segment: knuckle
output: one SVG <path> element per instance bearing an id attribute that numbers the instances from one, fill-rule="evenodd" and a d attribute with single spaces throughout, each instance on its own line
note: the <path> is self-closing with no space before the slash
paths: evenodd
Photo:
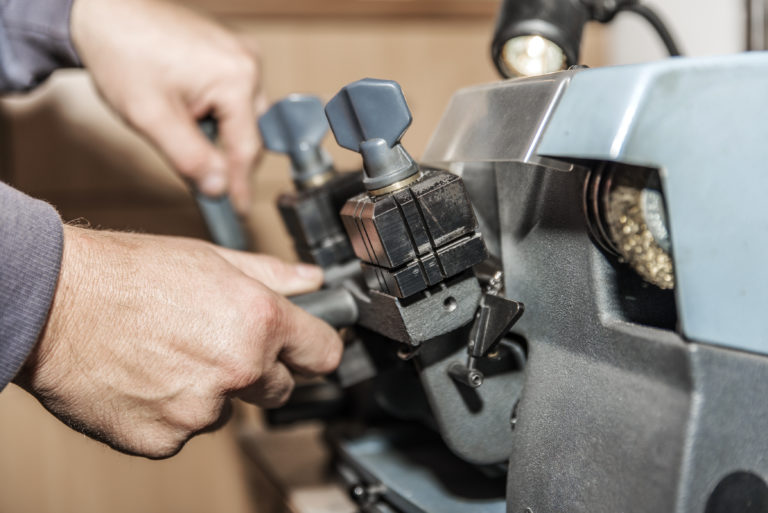
<path id="1" fill-rule="evenodd" d="M 190 417 L 188 425 L 188 432 L 193 434 L 201 431 L 216 423 L 221 415 L 222 409 L 221 405 L 210 405 L 209 407 L 193 413 Z"/>
<path id="2" fill-rule="evenodd" d="M 233 80 L 237 83 L 252 87 L 258 79 L 258 65 L 253 56 L 243 49 L 239 49 L 230 53 L 229 58 L 220 60 L 221 73 L 229 79 Z"/>
<path id="3" fill-rule="evenodd" d="M 218 393 L 227 393 L 244 389 L 261 379 L 263 372 L 261 366 L 262 358 L 255 349 L 247 334 L 234 338 L 220 357 L 215 387 Z"/>
<path id="4" fill-rule="evenodd" d="M 128 102 L 123 106 L 122 110 L 127 120 L 131 125 L 140 127 L 145 126 L 152 125 L 158 116 L 156 107 L 155 109 L 150 102 L 138 100 L 133 100 Z"/>
<path id="5" fill-rule="evenodd" d="M 251 289 L 241 293 L 242 301 L 233 311 L 239 327 L 226 345 L 226 350 L 221 354 L 219 380 L 225 393 L 244 389 L 262 380 L 267 370 L 265 366 L 271 355 L 269 350 L 272 345 L 270 341 L 279 336 L 282 316 L 278 298 L 264 289 L 255 292 Z"/>
<path id="6" fill-rule="evenodd" d="M 295 386 L 295 381 L 286 368 L 284 368 L 279 364 L 275 367 L 265 377 L 264 383 L 261 384 L 259 395 L 255 399 L 255 403 L 265 408 L 276 408 L 282 406 L 287 402 L 291 395 Z"/>
<path id="7" fill-rule="evenodd" d="M 240 72 L 245 80 L 252 84 L 256 82 L 258 78 L 258 65 L 255 59 L 248 53 L 244 53 L 242 57 L 239 58 L 239 66 Z"/>
<path id="8" fill-rule="evenodd" d="M 168 414 L 168 422 L 175 432 L 180 433 L 181 439 L 185 440 L 200 431 L 215 423 L 221 414 L 222 405 L 212 401 L 204 401 L 194 405 L 186 405 Z"/>
<path id="9" fill-rule="evenodd" d="M 275 293 L 259 293 L 251 302 L 251 310 L 253 314 L 255 324 L 254 329 L 259 339 L 267 342 L 279 336 L 282 328 L 282 309 L 279 298 Z"/>
<path id="10" fill-rule="evenodd" d="M 324 351 L 318 362 L 317 370 L 322 374 L 326 374 L 335 370 L 341 362 L 343 351 L 343 345 L 339 339 L 335 337 L 332 342 L 329 342 L 324 345 Z"/>
<path id="11" fill-rule="evenodd" d="M 139 431 L 134 434 L 134 440 L 128 444 L 128 452 L 132 453 L 156 460 L 169 458 L 177 454 L 182 448 L 189 437 L 181 435 L 177 430 L 168 427 L 152 426 Z"/>
<path id="12" fill-rule="evenodd" d="M 286 384 L 283 389 L 281 394 L 277 397 L 278 406 L 283 406 L 288 400 L 292 394 L 295 387 L 295 383 L 291 378 Z"/>
<path id="13" fill-rule="evenodd" d="M 231 151 L 231 158 L 236 165 L 241 166 L 250 166 L 256 158 L 257 152 L 257 146 L 255 141 L 242 141 Z"/>
<path id="14" fill-rule="evenodd" d="M 256 59 L 247 51 L 244 49 L 236 55 L 233 62 L 239 76 L 243 79 L 252 83 L 257 79 L 258 71 L 258 67 Z"/>
<path id="15" fill-rule="evenodd" d="M 200 174 L 205 171 L 208 164 L 208 157 L 204 151 L 196 150 L 190 148 L 189 151 L 184 152 L 177 157 L 174 165 L 181 174 L 187 176 L 195 176 Z"/>
<path id="16" fill-rule="evenodd" d="M 150 459 L 161 460 L 170 458 L 179 453 L 188 439 L 168 440 L 160 442 L 156 442 L 150 451 L 147 455 Z"/>
<path id="17" fill-rule="evenodd" d="M 269 403 L 268 408 L 277 408 L 282 406 L 286 404 L 291 396 L 295 386 L 294 382 L 291 380 L 281 385 L 280 389 L 275 392 Z"/>
<path id="18" fill-rule="evenodd" d="M 260 360 L 244 351 L 236 352 L 231 358 L 231 361 L 227 364 L 223 381 L 226 384 L 225 389 L 230 391 L 243 389 L 259 381 L 263 375 L 263 371 L 261 367 L 258 363 Z"/>

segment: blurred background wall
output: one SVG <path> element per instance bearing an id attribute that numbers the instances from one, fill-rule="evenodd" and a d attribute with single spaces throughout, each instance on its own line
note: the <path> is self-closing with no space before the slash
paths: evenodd
<path id="1" fill-rule="evenodd" d="M 241 34 L 246 44 L 262 52 L 265 91 L 273 101 L 293 92 L 315 93 L 327 100 L 346 83 L 368 76 L 400 81 L 415 116 L 404 143 L 414 157 L 420 156 L 453 91 L 461 87 L 497 79 L 488 55 L 496 0 L 191 0 L 186 3 L 215 16 Z M 0 397 L 0 513 L 39 512 L 263 512 L 285 510 L 278 480 L 307 486 L 320 480 L 325 461 L 316 427 L 254 437 L 263 449 L 257 462 L 245 457 L 236 442 L 236 427 L 259 425 L 253 421 L 193 440 L 181 454 L 169 461 L 155 462 L 120 455 L 65 428 L 12 384 Z M 66 71 L 57 74 L 33 94 L 0 101 L 0 178 L 57 206 L 65 220 L 83 218 L 98 227 L 206 237 L 204 226 L 182 183 L 146 143 L 131 132 L 103 105 L 84 71 Z M 698 55 L 741 51 L 745 37 L 743 3 L 732 0 L 668 0 L 654 3 L 668 19 L 687 53 Z M 589 26 L 583 48 L 583 61 L 591 66 L 649 60 L 664 56 L 655 35 L 642 22 L 625 13 L 609 28 Z M 255 203 L 249 219 L 258 250 L 293 259 L 293 251 L 273 205 L 277 193 L 291 189 L 286 160 L 268 154 L 254 176 Z M 340 149 L 329 138 L 327 146 L 341 169 L 359 166 L 357 155 Z M 311 493 L 303 502 L 319 505 Z"/>

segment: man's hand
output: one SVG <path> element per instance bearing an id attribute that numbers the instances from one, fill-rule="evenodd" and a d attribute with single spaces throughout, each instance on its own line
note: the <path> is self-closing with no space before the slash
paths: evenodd
<path id="1" fill-rule="evenodd" d="M 82 61 L 91 74 L 98 89 L 109 104 L 128 122 L 160 150 L 180 174 L 195 181 L 201 191 L 214 197 L 229 191 L 238 209 L 245 213 L 249 200 L 249 177 L 259 150 L 259 143 L 256 132 L 256 110 L 263 107 L 264 100 L 260 93 L 259 70 L 256 56 L 248 52 L 231 33 L 217 24 L 183 7 L 156 0 L 75 0 L 71 17 L 71 37 Z M 221 152 L 207 141 L 196 125 L 196 120 L 210 113 L 219 121 Z"/>
<path id="2" fill-rule="evenodd" d="M 287 399 L 293 387 L 291 371 L 307 375 L 329 373 L 338 365 L 343 345 L 333 328 L 300 310 L 279 294 L 295 294 L 318 288 L 322 281 L 322 271 L 310 266 L 293 266 L 272 258 L 231 251 L 190 239 L 104 232 L 66 227 L 62 268 L 47 327 L 16 382 L 38 397 L 44 406 L 71 426 L 122 451 L 159 459 L 175 454 L 191 436 L 218 424 L 232 396 L 266 407 L 277 407 Z"/>

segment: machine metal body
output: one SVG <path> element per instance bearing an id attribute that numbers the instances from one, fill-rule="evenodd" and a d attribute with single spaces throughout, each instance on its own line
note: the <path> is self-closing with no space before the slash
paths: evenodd
<path id="1" fill-rule="evenodd" d="M 365 512 L 505 511 L 515 513 L 566 511 L 713 513 L 765 511 L 768 506 L 768 438 L 765 427 L 768 416 L 768 318 L 760 313 L 768 301 L 768 276 L 764 262 L 768 253 L 767 146 L 763 142 L 767 121 L 768 54 L 703 59 L 674 59 L 658 63 L 568 72 L 473 87 L 455 94 L 418 168 L 459 176 L 478 220 L 470 233 L 480 234 L 491 258 L 433 287 L 397 280 L 397 273 L 420 258 L 407 221 L 408 208 L 391 195 L 388 200 L 400 215 L 390 233 L 374 224 L 376 198 L 366 193 L 347 202 L 345 227 L 350 238 L 369 237 L 357 250 L 369 277 L 320 294 L 336 294 L 351 314 L 336 324 L 354 324 L 374 370 L 368 394 L 391 417 L 438 433 L 445 444 L 424 443 L 434 451 L 408 458 L 415 449 L 379 419 L 363 418 L 364 433 L 335 435 L 342 473 Z M 665 250 L 674 267 L 673 288 L 654 286 L 622 249 L 622 239 L 608 229 L 612 222 L 632 231 L 609 206 L 611 186 L 596 185 L 596 176 L 610 177 L 622 185 L 634 183 L 617 177 L 656 176 L 655 185 L 636 197 L 643 244 L 632 246 L 634 252 Z M 496 488 L 481 497 L 439 472 L 445 449 L 484 474 L 490 484 L 506 472 L 506 492 Z M 448 326 L 431 291 L 443 291 L 471 311 L 459 326 Z M 393 320 L 413 326 L 438 326 L 415 343 L 408 331 L 389 331 Z M 497 296 L 505 305 L 525 303 L 525 314 L 494 307 Z M 417 350 L 395 357 L 397 342 L 410 342 Z M 396 309 L 386 315 L 386 304 L 415 308 L 411 317 Z M 374 232 L 381 239 L 395 232 L 394 246 L 372 241 Z M 470 374 L 474 367 L 483 377 L 478 387 Z M 409 255 L 393 264 L 393 255 L 402 250 Z M 477 286 L 460 289 L 460 280 Z"/>
<path id="2" fill-rule="evenodd" d="M 767 302 L 768 209 L 762 195 L 768 190 L 766 145 L 759 141 L 766 128 L 768 55 L 755 54 L 707 59 L 674 59 L 658 63 L 572 72 L 477 87 L 456 94 L 423 159 L 430 164 L 447 167 L 462 176 L 478 209 L 482 229 L 503 262 L 506 293 L 526 303 L 526 312 L 513 331 L 527 340 L 529 351 L 515 429 L 511 431 L 506 511 L 562 511 L 689 512 L 762 511 L 768 503 L 765 421 L 768 409 L 763 388 L 768 382 L 768 320 L 759 311 Z M 624 173 L 638 172 L 637 166 L 658 169 L 668 218 L 676 280 L 674 292 L 654 288 L 592 241 L 583 203 L 589 170 L 608 162 Z"/>

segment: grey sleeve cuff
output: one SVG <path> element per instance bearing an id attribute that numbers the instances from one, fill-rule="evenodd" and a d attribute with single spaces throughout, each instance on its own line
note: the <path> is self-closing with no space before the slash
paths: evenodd
<path id="1" fill-rule="evenodd" d="M 61 263 L 63 244 L 63 230 L 59 215 L 49 204 L 29 197 L 0 182 L 0 391 L 13 379 L 34 347 L 45 324 L 57 284 Z"/>
<path id="2" fill-rule="evenodd" d="M 6 91 L 30 89 L 41 83 L 57 68 L 80 66 L 80 62 L 70 38 L 70 16 L 73 0 L 0 0 L 0 90 Z"/>

